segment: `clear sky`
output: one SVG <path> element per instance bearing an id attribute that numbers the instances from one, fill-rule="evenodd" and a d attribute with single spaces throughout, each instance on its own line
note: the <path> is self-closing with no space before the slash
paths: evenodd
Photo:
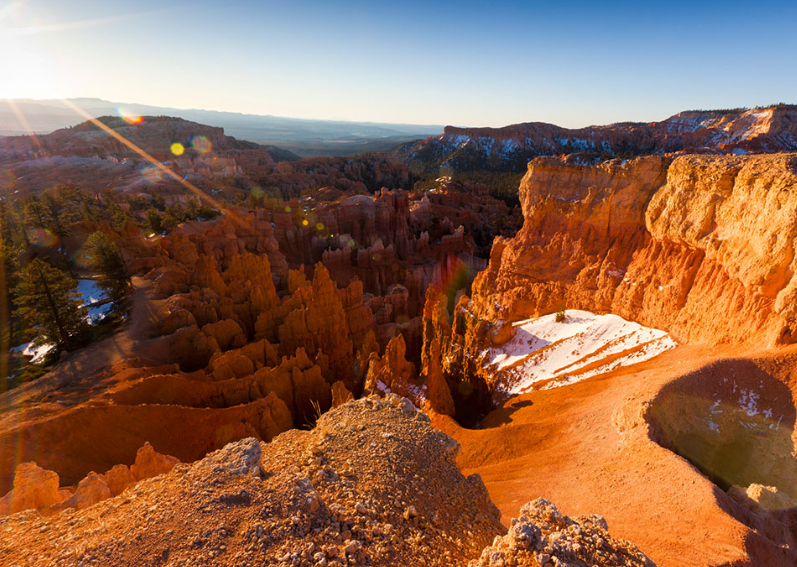
<path id="1" fill-rule="evenodd" d="M 655 121 L 685 109 L 751 106 L 797 101 L 797 2 L 761 0 L 619 2 L 567 0 L 514 2 L 472 1 L 203 0 L 0 0 L 0 98 L 97 97 L 115 101 L 309 118 L 479 126 L 497 126 L 528 121 L 544 121 L 572 127 L 626 120 Z"/>

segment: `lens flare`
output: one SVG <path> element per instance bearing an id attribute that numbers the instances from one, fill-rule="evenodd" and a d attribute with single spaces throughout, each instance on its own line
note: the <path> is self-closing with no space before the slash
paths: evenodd
<path id="1" fill-rule="evenodd" d="M 89 253 L 85 248 L 81 248 L 73 254 L 72 259 L 76 265 L 82 268 L 90 268 L 92 265 L 92 259 Z"/>
<path id="2" fill-rule="evenodd" d="M 291 208 L 290 206 L 286 206 L 284 210 L 286 211 L 284 212 L 290 213 L 292 209 Z"/>
<path id="3" fill-rule="evenodd" d="M 56 235 L 51 231 L 44 228 L 39 227 L 28 229 L 27 234 L 29 242 L 33 245 L 40 247 L 52 247 L 57 243 L 58 239 Z"/>
<path id="4" fill-rule="evenodd" d="M 204 136 L 200 135 L 198 136 L 194 136 L 191 141 L 191 144 L 194 150 L 203 155 L 207 154 L 212 151 L 212 143 Z"/>
<path id="5" fill-rule="evenodd" d="M 172 144 L 171 143 L 170 149 L 171 153 L 176 156 L 181 156 L 185 152 L 185 148 L 182 143 L 176 142 Z"/>
<path id="6" fill-rule="evenodd" d="M 304 226 L 308 226 L 309 225 L 309 221 L 306 219 L 305 218 L 302 222 L 303 227 Z"/>
<path id="7" fill-rule="evenodd" d="M 139 124 L 143 122 L 143 117 L 139 115 L 130 112 L 123 108 L 118 108 L 117 110 L 120 117 L 131 125 L 135 125 Z"/>
<path id="8" fill-rule="evenodd" d="M 159 169 L 153 166 L 146 166 L 141 169 L 141 174 L 144 180 L 150 183 L 160 183 L 163 179 L 163 172 Z"/>
<path id="9" fill-rule="evenodd" d="M 451 307 L 453 307 L 453 301 L 460 290 L 467 287 L 472 280 L 475 272 L 471 266 L 454 256 L 449 257 L 443 270 L 442 286 L 441 291 L 447 298 Z"/>
<path id="10" fill-rule="evenodd" d="M 322 231 L 324 228 L 324 224 L 320 222 L 319 221 L 316 225 L 316 229 L 319 231 Z"/>

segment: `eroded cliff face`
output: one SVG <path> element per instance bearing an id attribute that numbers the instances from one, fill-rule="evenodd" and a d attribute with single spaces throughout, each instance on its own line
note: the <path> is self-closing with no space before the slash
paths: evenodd
<path id="1" fill-rule="evenodd" d="M 797 339 L 797 320 L 794 242 L 797 235 L 797 155 L 721 156 L 689 155 L 671 159 L 654 155 L 630 161 L 613 160 L 596 166 L 573 165 L 558 157 L 533 159 L 519 189 L 525 222 L 516 238 L 496 240 L 488 269 L 479 275 L 473 285 L 473 300 L 462 305 L 474 316 L 491 321 L 518 320 L 555 311 L 561 307 L 613 313 L 651 327 L 667 330 L 679 341 L 690 343 L 740 343 L 767 346 L 792 343 Z"/>

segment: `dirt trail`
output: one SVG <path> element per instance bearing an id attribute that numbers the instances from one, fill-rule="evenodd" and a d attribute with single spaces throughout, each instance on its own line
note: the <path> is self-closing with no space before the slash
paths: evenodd
<path id="1" fill-rule="evenodd" d="M 614 534 L 634 542 L 660 566 L 723 565 L 745 558 L 751 531 L 723 510 L 736 506 L 727 496 L 684 459 L 651 441 L 643 414 L 663 385 L 709 362 L 740 353 L 729 349 L 681 346 L 653 360 L 576 384 L 516 397 L 487 417 L 481 430 L 466 430 L 447 417 L 436 417 L 434 424 L 460 441 L 464 450 L 458 461 L 465 474 L 479 473 L 500 510 L 504 523 L 517 514 L 521 504 L 539 496 L 553 501 L 568 515 L 599 513 L 605 516 Z M 782 565 L 775 557 L 770 565 Z"/>

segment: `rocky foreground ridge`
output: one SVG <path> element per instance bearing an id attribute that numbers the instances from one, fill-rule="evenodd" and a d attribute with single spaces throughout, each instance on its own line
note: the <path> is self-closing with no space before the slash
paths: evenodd
<path id="1" fill-rule="evenodd" d="M 611 539 L 602 518 L 595 516 L 572 520 L 563 516 L 546 500 L 529 503 L 507 536 L 479 476 L 464 477 L 455 463 L 459 443 L 430 426 L 429 419 L 405 399 L 391 394 L 385 399 L 373 397 L 345 404 L 321 417 L 312 431 L 290 430 L 265 445 L 252 438 L 235 442 L 193 464 L 178 464 L 167 474 L 139 482 L 117 496 L 80 511 L 72 509 L 45 518 L 34 510 L 0 518 L 0 563 L 11 566 L 65 565 L 283 565 L 287 566 L 366 565 L 524 565 L 545 567 L 567 565 L 653 565 L 639 550 L 627 542 Z"/>

